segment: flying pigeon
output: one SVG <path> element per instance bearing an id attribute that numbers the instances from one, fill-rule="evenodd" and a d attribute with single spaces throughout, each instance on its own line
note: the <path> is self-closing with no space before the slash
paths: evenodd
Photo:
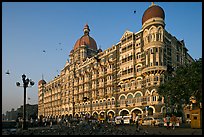
<path id="1" fill-rule="evenodd" d="M 10 73 L 8 69 L 6 73 L 7 74 L 9 75 Z"/>

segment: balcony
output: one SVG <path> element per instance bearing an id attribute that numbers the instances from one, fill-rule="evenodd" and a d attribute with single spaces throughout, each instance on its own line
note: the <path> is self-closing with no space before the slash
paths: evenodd
<path id="1" fill-rule="evenodd" d="M 153 73 L 162 72 L 167 70 L 167 67 L 165 66 L 150 66 L 152 67 L 147 67 L 142 70 L 143 75 L 144 74 L 149 73 Z"/>
<path id="2" fill-rule="evenodd" d="M 131 73 L 123 75 L 120 77 L 120 80 L 128 79 L 129 78 L 134 77 L 134 73 Z"/>

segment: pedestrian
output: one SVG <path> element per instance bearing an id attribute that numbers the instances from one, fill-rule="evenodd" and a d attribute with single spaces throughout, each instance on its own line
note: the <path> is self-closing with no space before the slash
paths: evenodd
<path id="1" fill-rule="evenodd" d="M 36 118 L 35 122 L 35 126 L 39 127 L 37 126 L 39 126 L 38 123 L 38 118 Z"/>
<path id="2" fill-rule="evenodd" d="M 68 126 L 68 118 L 66 118 L 66 126 Z"/>
<path id="3" fill-rule="evenodd" d="M 136 126 L 136 130 L 139 131 L 139 117 L 137 113 L 135 119 Z"/>
<path id="4" fill-rule="evenodd" d="M 121 122 L 123 126 L 124 124 L 124 120 L 122 115 Z"/>
<path id="5" fill-rule="evenodd" d="M 131 114 L 130 121 L 130 125 L 133 125 L 133 118 Z"/>
<path id="6" fill-rule="evenodd" d="M 30 120 L 31 126 L 32 128 L 33 126 L 33 122 L 34 122 L 32 118 L 32 116 Z"/>
<path id="7" fill-rule="evenodd" d="M 52 118 L 50 118 L 50 128 L 52 128 L 52 122 L 53 122 Z"/>
<path id="8" fill-rule="evenodd" d="M 19 118 L 17 117 L 16 122 L 16 126 L 18 130 L 19 127 Z"/>
<path id="9" fill-rule="evenodd" d="M 166 117 L 167 129 L 169 129 L 170 119 L 170 117 L 167 113 Z"/>
<path id="10" fill-rule="evenodd" d="M 171 118 L 172 126 L 173 131 L 175 128 L 175 127 L 177 120 L 176 116 L 173 114 L 172 114 Z"/>

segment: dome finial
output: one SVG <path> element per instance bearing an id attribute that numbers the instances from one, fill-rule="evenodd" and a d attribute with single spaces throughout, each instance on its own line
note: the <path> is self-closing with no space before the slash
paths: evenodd
<path id="1" fill-rule="evenodd" d="M 154 2 L 151 2 L 151 3 L 150 7 L 155 5 Z"/>
<path id="2" fill-rule="evenodd" d="M 89 35 L 90 30 L 88 24 L 86 23 L 83 30 L 84 30 L 84 35 Z"/>

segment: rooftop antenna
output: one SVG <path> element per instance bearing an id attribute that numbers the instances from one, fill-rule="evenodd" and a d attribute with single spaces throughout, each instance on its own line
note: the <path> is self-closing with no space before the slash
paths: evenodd
<path id="1" fill-rule="evenodd" d="M 44 80 L 43 73 L 42 75 L 42 80 Z"/>

